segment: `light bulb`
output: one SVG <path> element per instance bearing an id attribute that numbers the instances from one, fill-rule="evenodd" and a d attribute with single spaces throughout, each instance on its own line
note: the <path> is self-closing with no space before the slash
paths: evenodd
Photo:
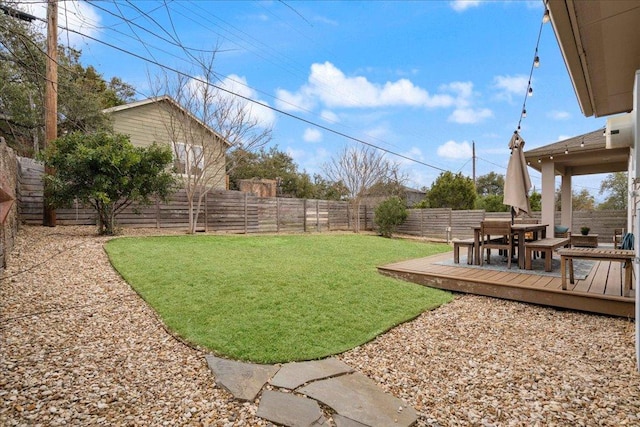
<path id="1" fill-rule="evenodd" d="M 564 153 L 567 154 L 569 153 L 568 148 L 565 148 L 565 149 Z"/>
<path id="2" fill-rule="evenodd" d="M 544 23 L 545 23 L 549 22 L 550 18 L 549 10 L 547 9 L 546 9 L 543 16 L 542 21 Z"/>
<path id="3" fill-rule="evenodd" d="M 522 117 L 525 118 L 526 118 L 527 114 L 526 109 L 523 109 L 522 113 Z"/>
<path id="4" fill-rule="evenodd" d="M 580 147 L 584 147 L 584 142 L 582 139 L 580 146 Z"/>
<path id="5" fill-rule="evenodd" d="M 540 61 L 539 56 L 535 56 L 534 61 L 534 67 L 537 68 L 540 66 Z"/>
<path id="6" fill-rule="evenodd" d="M 553 155 L 550 155 L 550 160 L 553 160 Z"/>
<path id="7" fill-rule="evenodd" d="M 528 96 L 531 97 L 533 96 L 533 89 L 530 87 L 529 86 L 528 92 Z"/>
<path id="8" fill-rule="evenodd" d="M 541 159 L 539 157 L 538 162 L 539 163 L 541 163 Z"/>

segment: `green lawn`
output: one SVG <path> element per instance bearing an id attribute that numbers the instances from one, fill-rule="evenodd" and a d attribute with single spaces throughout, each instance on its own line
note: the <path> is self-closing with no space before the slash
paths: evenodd
<path id="1" fill-rule="evenodd" d="M 405 259 L 415 258 L 450 250 L 447 245 L 384 238 L 368 235 L 345 234 L 339 235 L 220 236 L 202 235 L 131 238 L 120 238 L 109 241 L 105 247 L 112 263 L 127 281 L 160 315 L 168 327 L 188 341 L 207 348 L 220 355 L 236 359 L 265 363 L 315 359 L 342 352 L 368 341 L 392 327 L 451 300 L 449 293 L 382 276 L 375 270 L 378 265 Z"/>

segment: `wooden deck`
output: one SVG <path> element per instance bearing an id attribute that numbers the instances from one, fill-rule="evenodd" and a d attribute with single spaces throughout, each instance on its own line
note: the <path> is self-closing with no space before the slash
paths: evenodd
<path id="1" fill-rule="evenodd" d="M 468 293 L 543 305 L 630 318 L 635 318 L 635 296 L 623 297 L 620 262 L 596 262 L 588 276 L 583 280 L 576 280 L 574 285 L 569 284 L 566 291 L 561 290 L 561 278 L 519 272 L 516 265 L 513 272 L 507 272 L 485 269 L 443 265 L 436 263 L 448 259 L 453 259 L 453 252 L 400 262 L 378 267 L 379 272 L 383 274 L 426 286 L 458 292 Z"/>

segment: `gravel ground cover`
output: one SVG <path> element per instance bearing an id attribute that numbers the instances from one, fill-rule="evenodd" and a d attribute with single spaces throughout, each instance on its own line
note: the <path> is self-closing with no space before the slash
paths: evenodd
<path id="1" fill-rule="evenodd" d="M 107 238 L 95 236 L 94 227 L 23 227 L 0 285 L 0 425 L 171 425 L 254 426 L 270 424 L 256 417 L 257 402 L 239 403 L 217 385 L 207 367 L 203 351 L 189 347 L 168 333 L 151 310 L 111 267 L 102 246 Z M 575 425 L 602 426 L 640 425 L 640 376 L 635 370 L 634 323 L 624 319 L 592 315 L 465 295 L 338 357 L 377 382 L 385 390 L 406 401 L 418 411 L 420 426 L 476 425 L 519 426 Z M 125 234 L 149 234 L 154 230 L 125 230 Z"/>

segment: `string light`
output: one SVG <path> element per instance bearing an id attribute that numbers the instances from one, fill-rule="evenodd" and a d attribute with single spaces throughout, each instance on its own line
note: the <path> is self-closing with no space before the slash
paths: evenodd
<path id="1" fill-rule="evenodd" d="M 538 53 L 539 46 L 541 37 L 542 29 L 545 23 L 549 21 L 549 11 L 545 7 L 545 11 L 540 26 L 535 48 L 533 59 L 530 70 L 529 78 L 522 107 L 520 119 L 519 119 L 516 132 L 517 134 L 521 129 L 521 125 L 522 119 L 526 118 L 527 114 L 526 106 L 526 102 L 528 98 L 533 96 L 533 89 L 531 85 L 533 72 L 534 68 L 538 68 L 540 64 L 540 59 Z"/>
<path id="2" fill-rule="evenodd" d="M 583 148 L 584 146 L 584 137 L 583 137 L 581 142 L 580 147 Z"/>
<path id="3" fill-rule="evenodd" d="M 538 163 L 541 163 L 541 159 L 539 157 L 538 159 Z"/>
<path id="4" fill-rule="evenodd" d="M 569 147 L 566 147 L 564 153 L 564 154 L 568 154 L 569 153 L 568 148 Z"/>
<path id="5" fill-rule="evenodd" d="M 550 160 L 553 160 L 553 155 L 550 155 L 549 159 L 550 157 Z"/>

